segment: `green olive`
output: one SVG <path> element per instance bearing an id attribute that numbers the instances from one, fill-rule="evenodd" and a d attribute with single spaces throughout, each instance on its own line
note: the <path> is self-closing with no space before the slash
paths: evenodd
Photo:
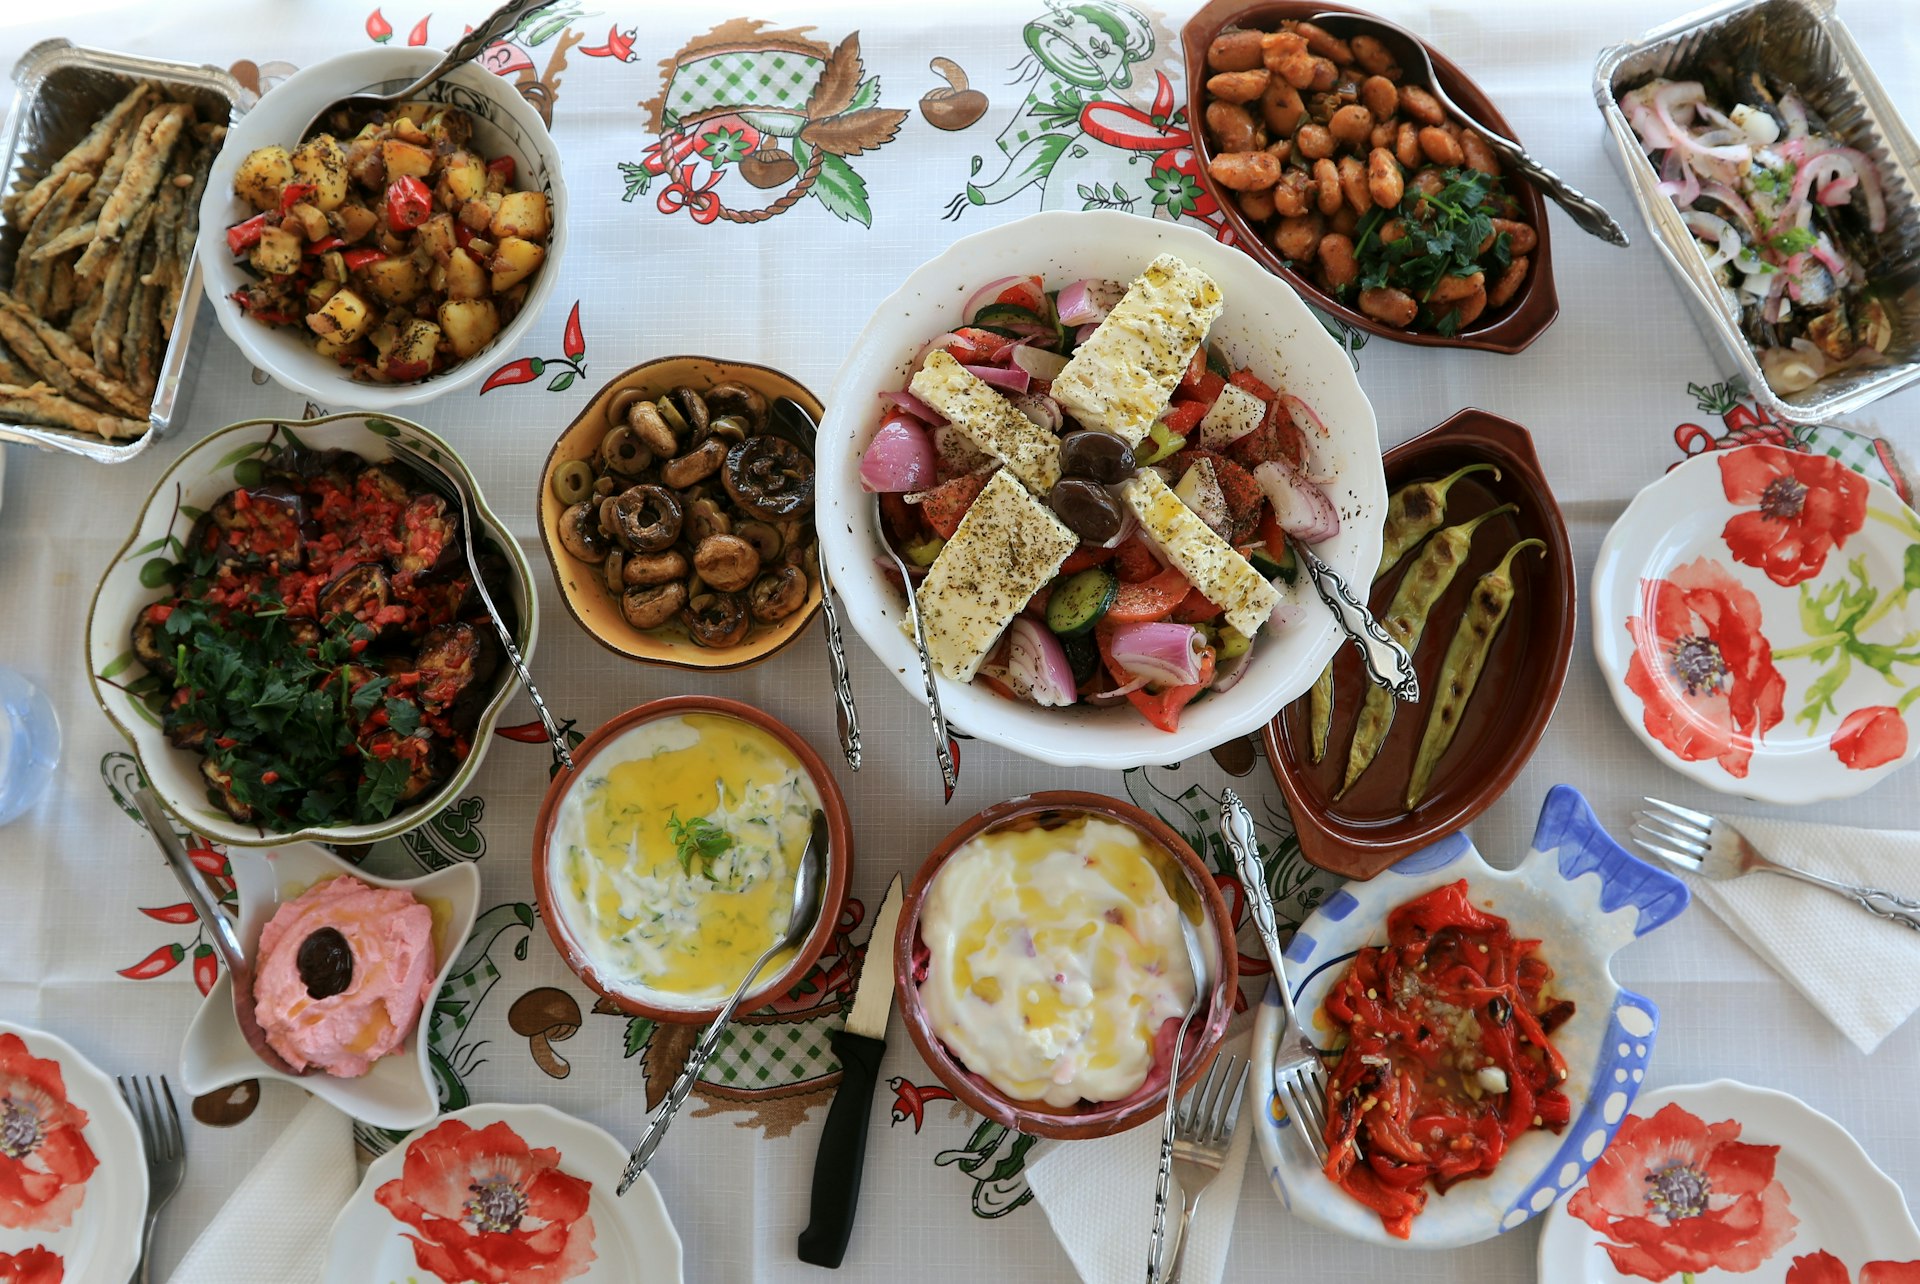
<path id="1" fill-rule="evenodd" d="M 592 493 L 595 479 L 593 469 L 585 460 L 575 459 L 562 464 L 553 472 L 552 487 L 557 497 L 563 504 L 572 505 L 585 501 Z"/>
<path id="2" fill-rule="evenodd" d="M 670 396 L 663 396 L 655 403 L 660 415 L 676 438 L 685 437 L 690 431 L 690 425 L 678 406 L 674 404 Z"/>

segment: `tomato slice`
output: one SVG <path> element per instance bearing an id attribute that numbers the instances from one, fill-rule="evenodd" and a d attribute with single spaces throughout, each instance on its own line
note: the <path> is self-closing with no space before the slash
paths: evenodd
<path id="1" fill-rule="evenodd" d="M 1216 670 L 1215 654 L 1210 647 L 1202 652 L 1199 681 L 1193 684 L 1173 687 L 1157 692 L 1140 689 L 1128 693 L 1128 701 L 1156 728 L 1171 733 L 1177 731 L 1181 715 L 1185 707 L 1211 684 Z"/>
<path id="2" fill-rule="evenodd" d="M 1170 567 L 1148 580 L 1122 584 L 1106 618 L 1116 623 L 1127 623 L 1153 621 L 1167 618 L 1191 591 L 1191 584 L 1178 568 Z"/>
<path id="3" fill-rule="evenodd" d="M 1119 579 L 1124 583 L 1134 583 L 1151 579 L 1160 574 L 1163 569 L 1159 561 L 1143 538 L 1135 533 L 1114 549 L 1114 566 Z"/>
<path id="4" fill-rule="evenodd" d="M 1175 399 L 1160 417 L 1160 421 L 1164 424 L 1171 435 L 1186 437 L 1206 414 L 1210 407 L 1208 403 L 1195 400 Z"/>
<path id="5" fill-rule="evenodd" d="M 1176 623 L 1197 624 L 1213 620 L 1221 615 L 1223 609 L 1210 602 L 1198 588 L 1193 588 L 1173 610 L 1170 617 Z"/>
<path id="6" fill-rule="evenodd" d="M 994 354 L 1009 342 L 1004 336 L 985 330 L 972 327 L 962 327 L 953 332 L 956 339 L 946 345 L 946 351 L 961 363 L 979 365 L 990 364 Z"/>
<path id="7" fill-rule="evenodd" d="M 1115 557 L 1116 549 L 1093 545 L 1083 544 L 1067 557 L 1057 574 L 1062 577 L 1068 576 L 1107 562 Z"/>
<path id="8" fill-rule="evenodd" d="M 1208 372 L 1208 366 L 1204 344 L 1194 354 L 1176 390 L 1177 394 L 1191 396 L 1196 394 L 1202 379 Z"/>
<path id="9" fill-rule="evenodd" d="M 1228 382 L 1256 396 L 1265 402 L 1272 403 L 1278 394 L 1249 370 L 1243 369 L 1233 374 Z"/>
<path id="10" fill-rule="evenodd" d="M 996 297 L 995 302 L 1023 308 L 1043 318 L 1051 316 L 1043 279 L 1037 275 L 1021 279 L 1007 287 Z"/>

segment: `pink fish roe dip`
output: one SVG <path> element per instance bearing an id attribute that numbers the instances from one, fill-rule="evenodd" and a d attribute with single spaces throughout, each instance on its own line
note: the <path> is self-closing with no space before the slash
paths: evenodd
<path id="1" fill-rule="evenodd" d="M 397 1050 L 418 1021 L 436 974 L 432 912 L 409 893 L 395 889 L 375 888 L 349 875 L 320 883 L 278 908 L 261 935 L 255 983 L 256 1016 L 271 1047 L 298 1071 L 313 1065 L 340 1078 L 364 1076 L 375 1061 Z M 350 973 L 338 946 L 350 952 Z"/>

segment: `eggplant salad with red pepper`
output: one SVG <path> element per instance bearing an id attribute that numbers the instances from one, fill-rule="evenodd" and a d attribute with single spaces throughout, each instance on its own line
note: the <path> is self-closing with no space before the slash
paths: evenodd
<path id="1" fill-rule="evenodd" d="M 240 485 L 198 516 L 168 579 L 169 593 L 141 610 L 132 629 L 133 654 L 164 684 L 155 704 L 172 745 L 200 752 L 209 801 L 237 820 L 271 829 L 380 822 L 446 780 L 470 752 L 472 735 L 501 670 L 499 643 L 468 571 L 458 513 L 402 465 L 295 446 L 235 468 Z M 507 561 L 490 542 L 475 546 L 492 599 L 511 612 Z"/>
<path id="2" fill-rule="evenodd" d="M 237 168 L 234 190 L 261 212 L 227 229 L 228 245 L 261 279 L 231 296 L 247 315 L 269 326 L 305 328 L 318 350 L 367 382 L 411 382 L 450 367 L 482 351 L 523 306 L 533 276 L 545 259 L 553 218 L 545 192 L 514 190 L 516 168 L 513 156 L 484 157 L 472 142 L 472 122 L 464 112 L 441 104 L 409 102 L 365 120 L 339 112 L 291 152 L 276 144 L 252 151 Z"/>

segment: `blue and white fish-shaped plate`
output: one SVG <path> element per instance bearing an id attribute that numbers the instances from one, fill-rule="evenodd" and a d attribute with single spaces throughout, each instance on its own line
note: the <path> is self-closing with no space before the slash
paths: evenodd
<path id="1" fill-rule="evenodd" d="M 1541 939 L 1540 955 L 1555 973 L 1548 993 L 1575 1002 L 1575 1014 L 1553 1035 L 1570 1068 L 1565 1090 L 1573 1103 L 1573 1120 L 1559 1135 L 1533 1130 L 1514 1141 L 1494 1173 L 1431 1196 L 1407 1240 L 1392 1237 L 1375 1214 L 1326 1178 L 1266 1075 L 1252 1083 L 1255 1137 L 1273 1185 L 1289 1210 L 1312 1222 L 1374 1244 L 1417 1248 L 1451 1248 L 1476 1243 L 1521 1226 L 1577 1185 L 1611 1140 L 1635 1099 L 1651 1055 L 1660 1016 L 1650 999 L 1619 987 L 1609 969 L 1617 950 L 1681 914 L 1690 898 L 1682 881 L 1629 855 L 1607 834 L 1580 793 L 1564 784 L 1548 792 L 1527 858 L 1511 871 L 1487 864 L 1465 833 L 1457 833 L 1407 857 L 1370 881 L 1349 883 L 1323 903 L 1297 931 L 1285 953 L 1298 1010 L 1327 1052 L 1335 1035 L 1321 1005 L 1361 948 L 1385 943 L 1385 919 L 1394 908 L 1434 889 L 1465 878 L 1476 906 L 1509 920 L 1516 937 Z M 1274 1066 L 1285 1015 L 1271 984 L 1256 1019 L 1251 1056 L 1256 1066 Z"/>

